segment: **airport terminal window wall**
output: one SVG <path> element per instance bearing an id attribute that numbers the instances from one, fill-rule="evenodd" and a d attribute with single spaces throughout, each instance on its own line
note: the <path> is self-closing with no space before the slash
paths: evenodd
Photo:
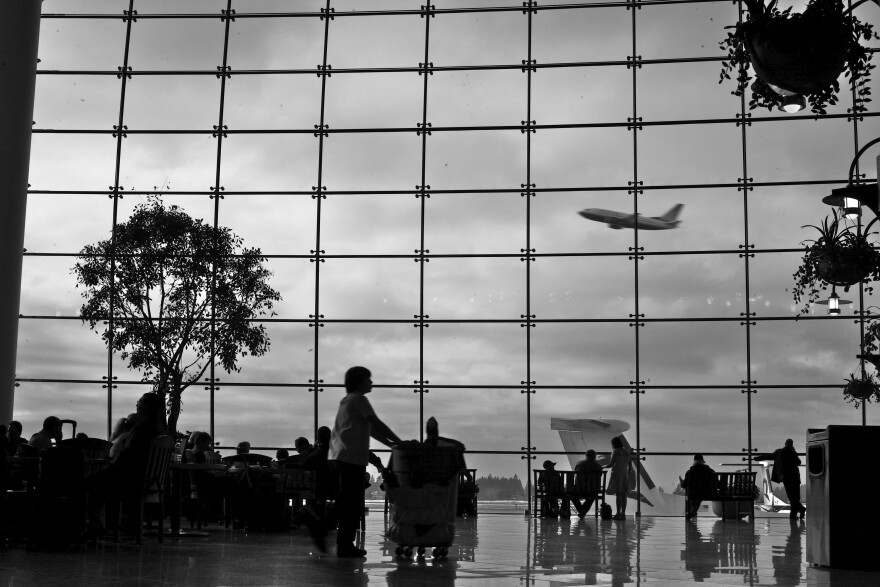
<path id="1" fill-rule="evenodd" d="M 567 468 L 560 438 L 550 428 L 550 417 L 611 418 L 630 422 L 629 440 L 663 489 L 671 491 L 696 450 L 711 454 L 710 463 L 741 463 L 746 451 L 769 452 L 791 436 L 802 451 L 805 428 L 837 423 L 877 423 L 876 412 L 845 405 L 839 385 L 858 364 L 861 309 L 872 305 L 868 293 L 854 288 L 842 296 L 854 300 L 837 318 L 818 311 L 798 318 L 790 294 L 808 224 L 818 223 L 830 210 L 820 198 L 842 183 L 855 151 L 880 133 L 874 108 L 855 118 L 845 78 L 840 103 L 823 116 L 751 110 L 728 83 L 719 84 L 720 42 L 745 6 L 727 1 L 539 2 L 436 0 L 431 4 L 345 0 L 44 0 L 26 234 L 15 413 L 29 432 L 50 412 L 78 421 L 78 430 L 101 437 L 149 386 L 78 319 L 81 296 L 70 270 L 83 246 L 109 237 L 137 203 L 156 191 L 197 218 L 228 227 L 264 253 L 283 300 L 265 323 L 273 344 L 267 356 L 242 358 L 240 373 L 213 369 L 205 382 L 184 392 L 181 430 L 209 429 L 224 447 L 245 439 L 268 451 L 332 423 L 346 367 L 360 363 L 372 369 L 377 413 L 403 438 L 419 438 L 429 415 L 438 418 L 442 433 L 467 444 L 469 464 L 484 474 L 525 477 L 547 457 Z M 615 230 L 577 215 L 590 207 L 658 217 L 678 203 L 684 205 L 677 230 Z"/>

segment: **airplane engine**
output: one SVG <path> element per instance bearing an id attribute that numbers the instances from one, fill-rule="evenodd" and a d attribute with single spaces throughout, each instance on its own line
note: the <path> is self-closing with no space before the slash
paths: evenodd
<path id="1" fill-rule="evenodd" d="M 606 225 L 610 228 L 617 230 L 623 229 L 622 228 L 622 227 L 618 225 L 610 224 Z"/>

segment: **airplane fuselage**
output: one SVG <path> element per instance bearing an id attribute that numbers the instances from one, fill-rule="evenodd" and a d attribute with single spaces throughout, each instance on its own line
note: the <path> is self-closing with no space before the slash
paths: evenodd
<path id="1" fill-rule="evenodd" d="M 676 228 L 680 223 L 676 218 L 681 207 L 679 205 L 662 217 L 650 217 L 597 208 L 590 208 L 579 211 L 579 215 L 590 220 L 607 224 L 609 228 L 615 229 L 630 228 L 638 228 L 642 230 L 664 230 Z"/>

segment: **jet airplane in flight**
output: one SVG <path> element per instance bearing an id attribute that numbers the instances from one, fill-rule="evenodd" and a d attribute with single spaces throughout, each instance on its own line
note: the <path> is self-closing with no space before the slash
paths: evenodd
<path id="1" fill-rule="evenodd" d="M 595 208 L 584 209 L 577 213 L 583 217 L 594 221 L 606 223 L 609 228 L 618 230 L 622 228 L 638 228 L 644 230 L 661 230 L 677 228 L 681 221 L 676 220 L 684 206 L 683 204 L 677 204 L 660 217 L 647 217 L 610 210 Z"/>

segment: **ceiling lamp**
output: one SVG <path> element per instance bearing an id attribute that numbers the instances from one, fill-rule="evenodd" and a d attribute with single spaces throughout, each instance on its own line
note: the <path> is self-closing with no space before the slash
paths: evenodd
<path id="1" fill-rule="evenodd" d="M 828 314 L 835 315 L 840 315 L 840 305 L 852 304 L 852 301 L 839 298 L 834 287 L 832 288 L 832 292 L 827 300 L 822 300 L 815 302 L 820 305 L 828 305 Z"/>
<path id="2" fill-rule="evenodd" d="M 806 99 L 804 95 L 800 94 L 793 94 L 784 96 L 779 108 L 782 111 L 789 113 L 796 113 L 806 108 Z"/>

